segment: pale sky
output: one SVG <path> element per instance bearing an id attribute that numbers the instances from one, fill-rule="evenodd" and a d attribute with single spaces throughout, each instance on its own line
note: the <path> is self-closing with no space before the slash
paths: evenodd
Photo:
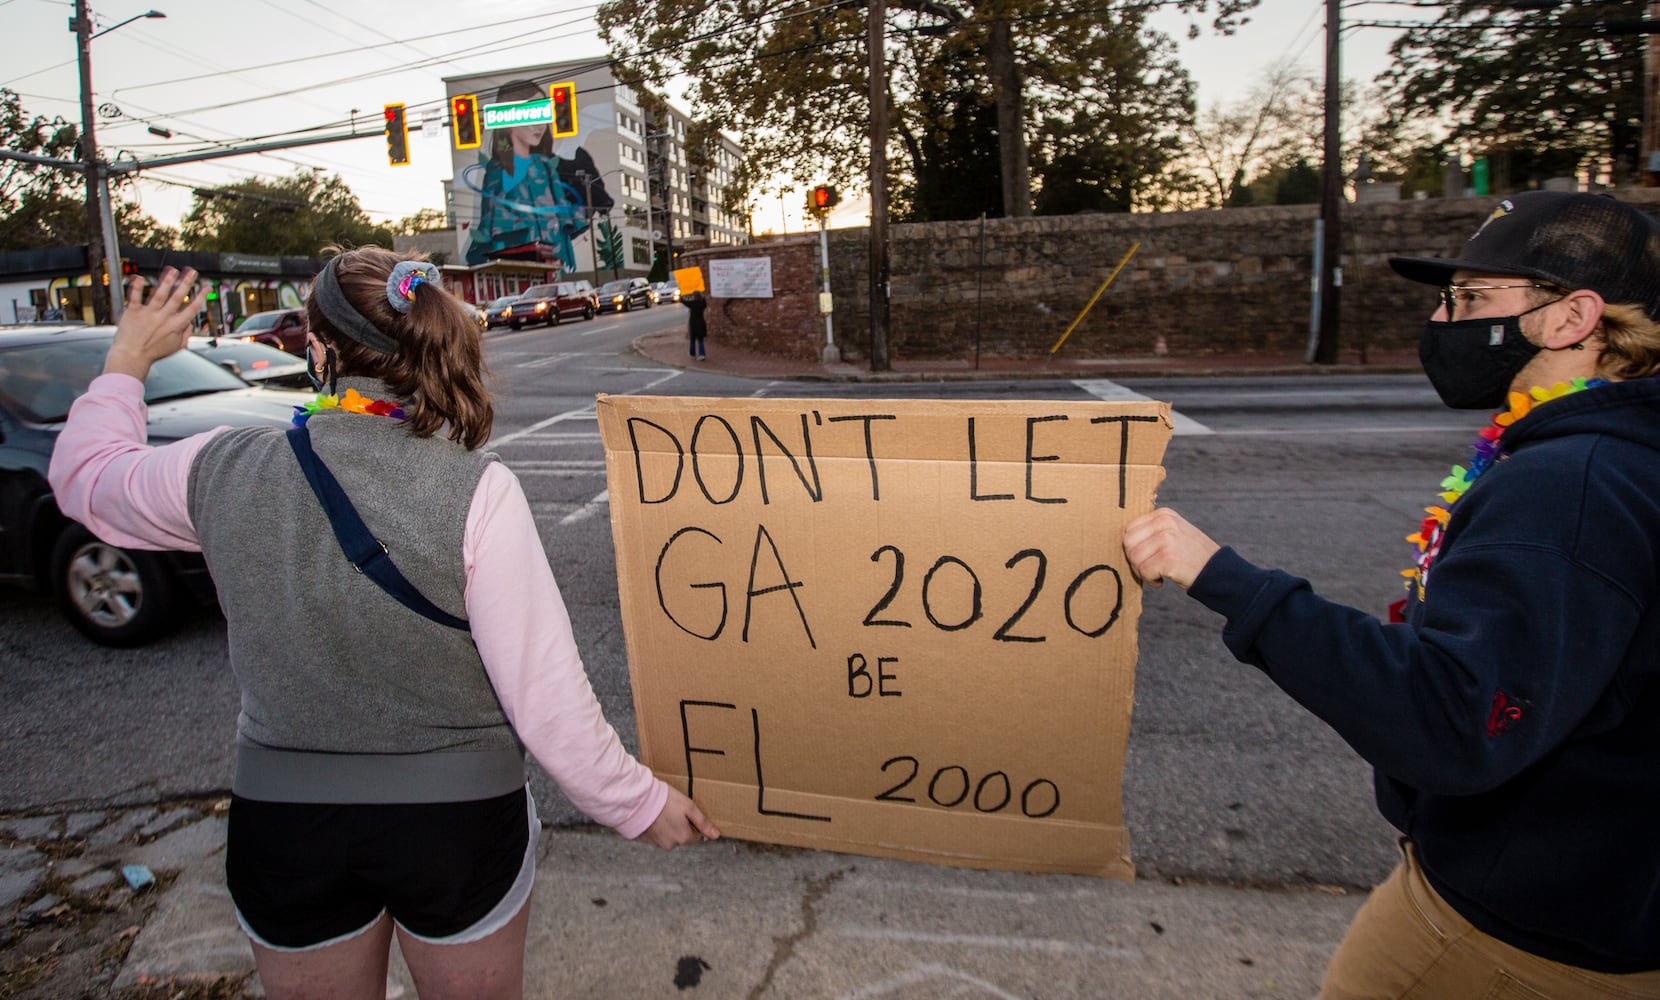
<path id="1" fill-rule="evenodd" d="M 605 55 L 592 19 L 597 3 L 415 0 L 332 5 L 319 0 L 152 0 L 166 19 L 138 19 L 91 41 L 95 103 L 113 105 L 121 117 L 99 116 L 95 136 L 106 156 L 122 150 L 143 159 L 192 151 L 216 142 L 311 128 L 321 133 L 345 131 L 354 109 L 366 128 L 375 128 L 384 103 L 443 106 L 445 77 Z M 191 188 L 290 175 L 302 165 L 341 175 L 373 219 L 389 222 L 425 207 L 442 208 L 441 181 L 449 177 L 448 130 L 430 138 L 411 127 L 411 165 L 391 168 L 380 137 L 148 170 L 137 192 L 146 212 L 174 226 L 191 207 Z M 1233 37 L 1185 39 L 1186 18 L 1161 13 L 1153 23 L 1178 39 L 1183 60 L 1199 84 L 1201 103 L 1225 102 L 1256 83 L 1266 67 L 1289 56 L 1315 74 L 1323 72 L 1323 0 L 1265 0 L 1249 24 Z M 19 93 L 29 114 L 59 115 L 79 124 L 75 37 L 68 27 L 74 5 L 66 0 L 0 0 L 0 20 L 8 43 L 0 84 Z M 1362 29 L 1344 33 L 1344 77 L 1367 82 L 1386 65 L 1390 30 Z M 755 231 L 778 230 L 783 213 L 792 232 L 802 229 L 801 195 L 758 202 Z M 100 0 L 92 8 L 97 31 L 153 9 L 142 0 Z M 1393 20 L 1406 7 L 1378 4 L 1344 15 Z M 831 225 L 863 225 L 865 212 L 846 202 Z M 147 133 L 149 124 L 173 131 L 171 141 Z"/>

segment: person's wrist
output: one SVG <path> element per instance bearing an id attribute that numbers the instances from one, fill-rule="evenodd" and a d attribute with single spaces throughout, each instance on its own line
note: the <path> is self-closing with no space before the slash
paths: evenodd
<path id="1" fill-rule="evenodd" d="M 107 374 L 128 374 L 142 381 L 147 375 L 150 363 L 146 357 L 113 346 L 106 356 L 103 372 Z"/>

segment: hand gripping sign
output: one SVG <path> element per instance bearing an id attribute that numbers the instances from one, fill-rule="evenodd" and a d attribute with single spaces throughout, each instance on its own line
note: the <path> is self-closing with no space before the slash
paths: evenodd
<path id="1" fill-rule="evenodd" d="M 600 396 L 597 413 L 605 446 L 620 598 L 643 761 L 661 777 L 692 795 L 727 835 L 769 842 L 983 868 L 1133 876 L 1121 810 L 1121 779 L 1130 723 L 1140 592 L 1122 553 L 1124 524 L 1152 508 L 1172 424 L 1167 403 L 733 399 Z"/>

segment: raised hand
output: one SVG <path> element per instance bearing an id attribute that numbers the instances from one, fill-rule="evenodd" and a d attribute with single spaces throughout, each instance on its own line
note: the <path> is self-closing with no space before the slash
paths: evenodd
<path id="1" fill-rule="evenodd" d="M 187 346 L 193 318 L 200 309 L 192 294 L 198 275 L 194 269 L 187 268 L 182 272 L 170 267 L 163 270 L 148 301 L 143 298 L 144 284 L 136 278 L 128 284 L 126 304 L 104 366 L 104 373 L 124 373 L 143 380 L 154 362 L 170 355 Z"/>

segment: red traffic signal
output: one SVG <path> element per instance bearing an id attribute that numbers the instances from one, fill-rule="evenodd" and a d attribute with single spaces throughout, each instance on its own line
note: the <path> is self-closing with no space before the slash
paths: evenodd
<path id="1" fill-rule="evenodd" d="M 452 133 L 456 149 L 478 148 L 481 144 L 480 122 L 476 95 L 457 95 L 451 99 L 452 121 Z"/>
<path id="2" fill-rule="evenodd" d="M 832 208 L 839 203 L 839 195 L 835 187 L 827 185 L 820 185 L 815 187 L 810 191 L 807 207 L 810 213 L 820 218 L 827 216 Z"/>
<path id="3" fill-rule="evenodd" d="M 576 86 L 574 82 L 564 82 L 551 85 L 549 89 L 552 112 L 552 136 L 557 137 L 575 136 L 578 131 L 576 112 Z"/>
<path id="4" fill-rule="evenodd" d="M 390 165 L 406 165 L 410 163 L 405 105 L 401 103 L 385 105 L 384 112 L 386 137 L 389 161 Z"/>

